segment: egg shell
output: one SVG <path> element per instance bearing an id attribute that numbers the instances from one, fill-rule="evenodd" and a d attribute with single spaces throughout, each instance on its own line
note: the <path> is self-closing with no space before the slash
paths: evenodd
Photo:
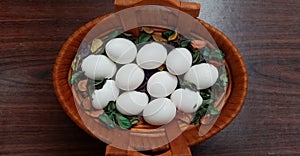
<path id="1" fill-rule="evenodd" d="M 116 80 L 116 84 L 120 89 L 125 90 L 127 91 L 136 89 L 137 88 L 141 85 L 144 80 L 145 75 L 143 70 L 137 65 L 132 63 L 133 64 L 127 64 L 121 67 L 117 72 L 115 80 Z"/>
<path id="2" fill-rule="evenodd" d="M 96 109 L 102 109 L 108 105 L 109 101 L 115 101 L 119 95 L 119 90 L 116 85 L 114 80 L 107 80 L 104 85 L 102 89 L 97 90 L 96 89 L 92 95 L 92 106 Z"/>
<path id="3" fill-rule="evenodd" d="M 144 69 L 153 69 L 157 68 L 162 65 L 165 61 L 167 57 L 167 50 L 163 45 L 156 42 L 152 42 L 143 46 L 139 51 L 137 55 L 136 61 L 139 66 Z"/>
<path id="4" fill-rule="evenodd" d="M 192 56 L 189 50 L 185 48 L 174 48 L 168 55 L 166 61 L 166 65 L 169 72 L 175 75 L 181 75 L 187 72 L 190 68 L 192 64 Z"/>
<path id="5" fill-rule="evenodd" d="M 81 67 L 87 77 L 94 80 L 99 80 L 105 78 L 112 78 L 116 72 L 117 68 L 115 63 L 113 63 L 110 59 L 103 55 L 90 55 L 84 59 L 83 60 Z"/>
<path id="6" fill-rule="evenodd" d="M 149 101 L 147 94 L 141 92 L 133 91 L 128 91 L 130 92 L 125 92 L 123 93 L 117 98 L 116 103 L 116 107 L 119 112 L 125 115 L 136 115 L 140 114 L 147 105 Z"/>
<path id="7" fill-rule="evenodd" d="M 181 88 L 174 91 L 171 96 L 171 100 L 176 106 L 179 110 L 185 113 L 192 113 L 196 111 L 201 105 L 203 101 L 202 97 L 200 96 L 199 92 L 196 92 L 186 88 L 187 89 L 181 89 Z"/>
<path id="8" fill-rule="evenodd" d="M 194 83 L 197 87 L 197 89 L 206 89 L 212 86 L 217 81 L 218 77 L 218 71 L 216 67 L 211 64 L 207 63 L 203 63 L 196 65 L 192 66 L 190 70 L 184 75 L 184 80 Z"/>
<path id="9" fill-rule="evenodd" d="M 170 99 L 166 98 L 159 98 L 152 101 L 144 108 L 143 115 L 144 120 L 148 123 L 152 125 L 161 125 L 166 124 L 172 121 L 176 115 L 176 107 L 175 105 Z"/>
<path id="10" fill-rule="evenodd" d="M 165 71 L 161 71 L 154 74 L 150 77 L 147 83 L 147 90 L 150 95 L 157 98 L 164 97 L 168 96 L 169 95 L 176 89 L 178 81 L 176 76 L 173 75 Z"/>
<path id="11" fill-rule="evenodd" d="M 105 47 L 106 53 L 110 59 L 117 63 L 122 64 L 126 64 L 132 62 L 135 58 L 137 54 L 137 49 L 134 43 L 131 41 L 127 39 L 123 38 L 114 38 L 107 43 Z"/>

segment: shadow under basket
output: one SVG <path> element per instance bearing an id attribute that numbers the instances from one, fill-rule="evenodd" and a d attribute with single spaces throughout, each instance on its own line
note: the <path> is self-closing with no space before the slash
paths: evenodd
<path id="1" fill-rule="evenodd" d="M 202 136 L 199 136 L 199 129 L 200 125 L 192 125 L 179 135 L 176 139 L 165 145 L 150 151 L 150 154 L 165 156 L 170 155 L 191 155 L 189 147 L 200 143 L 211 137 L 219 132 L 232 122 L 231 121 L 239 114 L 246 97 L 248 82 L 246 67 L 240 54 L 234 44 L 221 32 L 215 28 L 199 19 L 198 20 L 208 31 L 216 42 L 220 50 L 222 50 L 225 55 L 225 63 L 229 79 L 229 83 L 226 94 L 223 101 L 223 107 L 219 117 L 212 127 L 209 132 Z M 82 118 L 84 113 L 77 110 L 75 102 L 76 100 L 76 94 L 74 98 L 72 92 L 72 88 L 69 84 L 69 72 L 71 64 L 84 37 L 95 25 L 109 15 L 106 15 L 95 19 L 80 28 L 70 36 L 61 49 L 56 59 L 53 72 L 53 79 L 54 89 L 59 101 L 67 115 L 81 128 L 91 135 L 94 136 L 84 124 Z M 170 0 L 162 0 L 161 3 L 166 4 L 175 8 L 180 8 L 184 7 L 183 11 L 187 12 L 194 17 L 199 13 L 200 6 L 199 4 L 183 2 L 175 3 L 170 4 Z M 135 151 L 138 150 L 143 150 L 143 147 L 134 148 L 130 147 L 126 150 L 121 150 L 109 145 L 106 147 L 106 155 L 118 155 L 122 156 L 127 155 L 132 155 L 141 156 L 146 155 Z M 134 4 L 142 5 L 144 4 L 130 3 L 123 4 L 124 1 L 116 0 L 115 3 L 116 9 L 118 10 L 134 6 Z M 144 139 L 143 144 L 139 144 L 139 146 L 152 146 L 151 135 L 141 138 Z M 169 127 L 174 131 L 178 130 L 181 131 L 179 127 L 171 123 Z M 103 135 L 107 135 L 107 130 L 100 126 L 99 133 L 103 132 Z M 154 1 L 148 0 L 146 4 L 154 4 Z M 106 142 L 112 142 L 115 140 L 106 140 Z M 130 135 L 128 137 L 134 137 L 136 136 Z M 134 138 L 130 138 L 129 139 L 134 140 Z M 184 10 L 189 10 L 189 12 Z"/>

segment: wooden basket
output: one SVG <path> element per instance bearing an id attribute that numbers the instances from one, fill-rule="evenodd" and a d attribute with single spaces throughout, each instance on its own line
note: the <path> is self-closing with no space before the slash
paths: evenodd
<path id="1" fill-rule="evenodd" d="M 223 101 L 224 106 L 219 117 L 209 132 L 203 136 L 199 136 L 199 125 L 189 127 L 179 136 L 168 144 L 152 150 L 152 152 L 158 152 L 163 153 L 160 155 L 191 155 L 189 147 L 198 144 L 211 137 L 226 127 L 238 114 L 244 102 L 247 91 L 247 74 L 245 65 L 239 52 L 232 42 L 221 32 L 215 28 L 201 20 L 199 21 L 209 32 L 215 40 L 218 46 L 225 54 L 225 61 L 229 78 L 229 84 L 228 89 Z M 109 15 L 106 15 L 93 20 L 80 28 L 70 36 L 63 46 L 58 55 L 54 66 L 53 77 L 54 88 L 59 101 L 68 116 L 80 127 L 93 136 L 96 134 L 96 137 L 105 139 L 104 135 L 113 135 L 114 131 L 109 131 L 102 126 L 95 126 L 94 130 L 99 133 L 92 132 L 83 124 L 82 119 L 87 119 L 89 116 L 77 109 L 74 100 L 79 99 L 72 94 L 72 88 L 69 84 L 69 72 L 71 64 L 83 39 L 90 29 L 102 20 Z M 124 140 L 125 142 L 118 140 L 104 140 L 107 142 L 116 142 L 128 144 L 128 141 L 131 140 L 130 145 L 134 147 L 128 147 L 128 150 L 121 150 L 109 145 L 107 146 L 106 155 L 118 155 L 122 156 L 127 155 L 144 155 L 134 150 L 143 150 L 155 145 L 155 142 L 160 141 L 168 141 L 168 138 L 172 137 L 172 134 L 181 130 L 179 125 L 174 122 L 172 122 L 167 128 L 163 136 L 154 137 L 150 135 L 144 135 L 141 137 L 135 134 L 136 135 L 119 131 L 119 135 L 128 136 L 128 140 Z M 198 16 L 200 8 L 200 5 L 196 3 L 190 3 L 171 0 L 154 1 L 148 0 L 141 1 L 141 0 L 132 1 L 124 0 L 115 0 L 115 6 L 116 10 L 119 10 L 138 5 L 153 4 L 169 6 L 179 9 L 188 13 L 194 17 Z"/>

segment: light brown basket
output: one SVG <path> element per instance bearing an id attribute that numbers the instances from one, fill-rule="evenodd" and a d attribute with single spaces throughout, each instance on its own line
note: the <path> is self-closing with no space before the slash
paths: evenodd
<path id="1" fill-rule="evenodd" d="M 177 138 L 170 143 L 152 150 L 154 152 L 161 151 L 165 152 L 161 155 L 174 155 L 178 154 L 183 155 L 191 155 L 189 147 L 200 143 L 211 137 L 226 127 L 239 113 L 246 97 L 248 80 L 245 65 L 239 52 L 232 42 L 221 32 L 215 28 L 201 20 L 198 21 L 205 26 L 215 40 L 218 46 L 225 54 L 225 62 L 227 67 L 227 71 L 229 75 L 229 84 L 227 92 L 221 105 L 225 104 L 218 119 L 208 133 L 203 136 L 199 137 L 199 125 L 189 127 Z M 59 101 L 68 116 L 80 127 L 88 133 L 92 135 L 96 135 L 98 138 L 107 139 L 106 135 L 114 135 L 116 132 L 107 129 L 103 126 L 95 126 L 93 134 L 83 123 L 81 118 L 89 120 L 89 116 L 77 109 L 74 100 L 78 102 L 79 100 L 77 96 L 72 94 L 72 88 L 69 84 L 69 72 L 71 64 L 76 54 L 82 40 L 92 27 L 109 15 L 105 15 L 90 22 L 83 26 L 71 35 L 63 46 L 58 55 L 54 66 L 53 77 L 54 88 Z M 121 131 L 117 132 L 121 135 L 128 136 L 128 140 L 131 140 L 130 146 L 128 150 L 120 150 L 111 146 L 107 146 L 106 155 L 143 155 L 143 154 L 133 151 L 146 149 L 152 146 L 155 147 L 156 142 L 166 141 L 173 131 L 180 131 L 180 127 L 176 124 L 173 121 L 167 128 L 166 132 L 159 136 L 157 132 L 153 132 L 154 136 L 149 134 L 142 137 L 136 134 L 147 132 L 146 131 L 142 131 L 129 134 Z M 170 5 L 169 0 L 163 0 L 161 4 L 178 8 L 185 8 L 180 10 L 190 10 L 190 14 L 196 17 L 197 9 L 199 14 L 200 5 L 192 3 L 174 3 L 174 0 Z M 116 0 L 115 5 L 117 10 L 137 5 L 144 5 L 140 1 L 136 2 Z M 146 4 L 157 4 L 152 1 L 142 1 Z M 120 140 L 115 140 L 104 140 L 107 142 L 114 142 Z"/>

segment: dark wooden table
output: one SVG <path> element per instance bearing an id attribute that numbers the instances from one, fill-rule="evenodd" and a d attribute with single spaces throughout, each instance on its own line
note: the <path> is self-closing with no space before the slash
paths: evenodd
<path id="1" fill-rule="evenodd" d="M 113 0 L 0 0 L 0 7 L 0 140 L 0 155 L 42 155 L 52 155 L 56 156 L 63 155 L 104 155 L 105 144 L 91 137 L 75 125 L 63 111 L 57 100 L 52 87 L 52 68 L 57 54 L 65 40 L 80 26 L 97 17 L 113 11 Z M 201 0 L 202 6 L 200 18 L 213 25 L 228 35 L 238 47 L 243 56 L 247 66 L 249 77 L 249 92 L 244 106 L 238 117 L 226 129 L 207 141 L 192 148 L 193 155 L 300 155 L 300 6 L 300 0 L 267 0 L 263 1 L 251 0 L 213 0 L 207 1 Z"/>

